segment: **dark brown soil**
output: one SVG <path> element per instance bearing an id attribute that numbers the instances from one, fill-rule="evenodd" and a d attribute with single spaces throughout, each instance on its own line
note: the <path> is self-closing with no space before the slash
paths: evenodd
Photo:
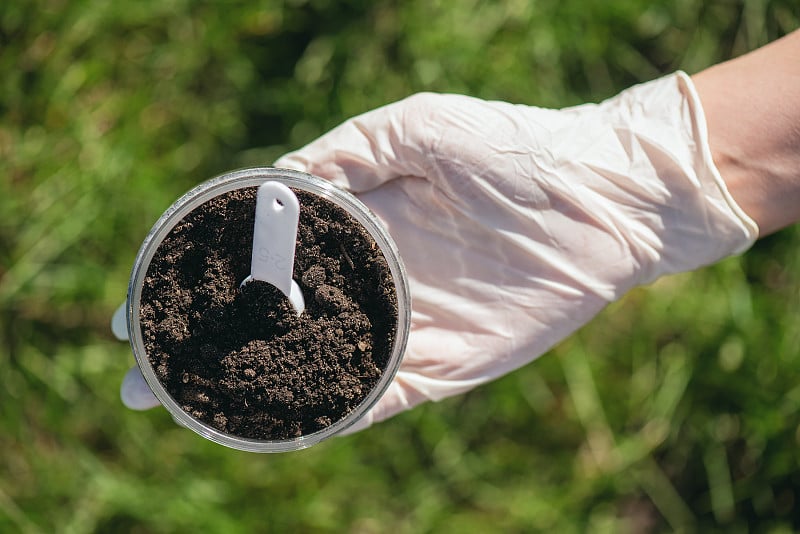
<path id="1" fill-rule="evenodd" d="M 186 412 L 225 433 L 253 439 L 276 440 L 311 434 L 343 418 L 362 402 L 386 368 L 394 340 L 397 317 L 396 296 L 389 268 L 377 245 L 361 225 L 335 204 L 304 191 L 295 191 L 301 208 L 294 272 L 306 300 L 306 311 L 298 317 L 283 294 L 269 284 L 253 281 L 240 289 L 240 283 L 249 275 L 256 192 L 254 186 L 221 195 L 197 208 L 173 229 L 159 247 L 149 267 L 142 291 L 140 316 L 145 348 L 158 378 Z"/>

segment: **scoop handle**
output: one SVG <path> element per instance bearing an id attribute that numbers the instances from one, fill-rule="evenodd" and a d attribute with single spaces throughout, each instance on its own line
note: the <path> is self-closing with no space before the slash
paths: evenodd
<path id="1" fill-rule="evenodd" d="M 251 278 L 272 284 L 288 297 L 292 291 L 292 277 L 300 206 L 295 194 L 283 183 L 268 181 L 260 186 L 257 194 L 251 267 Z"/>

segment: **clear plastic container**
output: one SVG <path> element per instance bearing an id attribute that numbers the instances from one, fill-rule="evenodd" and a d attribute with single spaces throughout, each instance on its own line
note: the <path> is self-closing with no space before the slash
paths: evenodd
<path id="1" fill-rule="evenodd" d="M 410 324 L 411 305 L 406 274 L 396 245 L 382 224 L 368 208 L 351 194 L 316 176 L 292 170 L 273 168 L 250 168 L 230 172 L 203 183 L 186 193 L 164 212 L 146 237 L 137 255 L 129 282 L 126 311 L 130 343 L 138 365 L 149 387 L 177 422 L 212 441 L 236 449 L 254 452 L 282 452 L 303 449 L 342 432 L 362 417 L 383 395 L 399 368 L 407 342 Z M 167 391 L 156 376 L 145 350 L 140 324 L 140 301 L 143 284 L 150 263 L 158 247 L 174 226 L 193 210 L 210 199 L 233 190 L 260 185 L 267 180 L 278 181 L 290 187 L 312 193 L 332 202 L 345 210 L 369 232 L 386 259 L 395 285 L 398 309 L 398 316 L 394 343 L 388 363 L 376 386 L 366 397 L 359 406 L 345 417 L 314 433 L 284 440 L 257 440 L 224 433 L 185 412 Z"/>

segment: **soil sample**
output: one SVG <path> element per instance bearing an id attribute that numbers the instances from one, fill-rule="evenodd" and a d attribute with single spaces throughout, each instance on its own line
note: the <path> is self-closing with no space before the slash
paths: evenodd
<path id="1" fill-rule="evenodd" d="M 257 188 L 247 187 L 219 195 L 194 209 L 163 239 L 148 267 L 141 294 L 140 321 L 145 350 L 156 375 L 170 395 L 191 416 L 227 434 L 258 440 L 284 440 L 312 434 L 344 418 L 366 398 L 386 369 L 392 351 L 397 325 L 397 299 L 390 269 L 379 247 L 364 228 L 338 205 L 309 192 L 293 189 L 301 205 L 293 276 L 304 294 L 306 310 L 298 317 L 285 295 L 269 284 L 255 280 L 241 287 L 240 283 L 249 275 Z"/>

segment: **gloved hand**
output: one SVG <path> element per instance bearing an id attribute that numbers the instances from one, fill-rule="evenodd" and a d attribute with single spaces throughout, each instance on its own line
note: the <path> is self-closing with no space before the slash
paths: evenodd
<path id="1" fill-rule="evenodd" d="M 663 275 L 694 269 L 747 249 L 759 234 L 755 223 L 734 203 L 710 157 L 702 108 L 688 76 L 678 73 L 632 88 L 602 103 L 552 110 L 452 95 L 420 94 L 351 119 L 305 147 L 278 160 L 276 166 L 302 170 L 326 178 L 357 195 L 382 220 L 397 243 L 409 277 L 412 300 L 412 326 L 407 351 L 395 381 L 380 402 L 353 430 L 357 430 L 428 400 L 438 400 L 467 391 L 530 362 L 594 317 L 602 308 L 636 285 L 648 283 Z M 127 375 L 122 398 L 133 408 L 157 404 L 136 371 Z"/>

